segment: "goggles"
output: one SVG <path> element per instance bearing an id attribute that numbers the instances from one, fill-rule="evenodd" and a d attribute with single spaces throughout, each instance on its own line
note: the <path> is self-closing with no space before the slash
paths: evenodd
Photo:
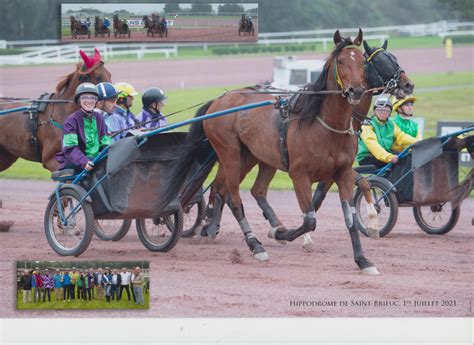
<path id="1" fill-rule="evenodd" d="M 81 101 L 92 101 L 96 102 L 98 99 L 98 97 L 93 95 L 81 95 L 80 98 Z"/>

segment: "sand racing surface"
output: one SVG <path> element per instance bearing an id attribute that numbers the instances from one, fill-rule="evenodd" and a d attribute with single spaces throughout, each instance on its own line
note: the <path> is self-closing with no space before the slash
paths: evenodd
<path id="1" fill-rule="evenodd" d="M 474 212 L 474 199 L 466 200 L 462 205 L 461 217 L 456 228 L 444 236 L 427 235 L 418 228 L 413 218 L 411 209 L 402 208 L 395 229 L 386 237 L 378 241 L 360 236 L 366 255 L 382 273 L 377 276 L 367 276 L 360 273 L 353 261 L 350 239 L 344 224 L 338 196 L 331 192 L 318 215 L 317 230 L 311 234 L 317 249 L 311 253 L 304 252 L 301 238 L 284 246 L 266 237 L 269 226 L 263 218 L 260 210 L 248 192 L 242 193 L 246 215 L 257 236 L 263 243 L 270 256 L 270 262 L 260 264 L 251 257 L 237 223 L 229 211 L 225 209 L 221 231 L 215 242 L 182 238 L 174 249 L 167 253 L 153 253 L 144 248 L 137 236 L 134 225 L 121 242 L 104 242 L 95 237 L 87 251 L 79 259 L 59 257 L 50 247 L 45 238 L 43 227 L 43 216 L 49 194 L 55 186 L 49 182 L 0 180 L 0 188 L 4 206 L 0 210 L 0 218 L 16 220 L 9 233 L 0 233 L 2 248 L 2 260 L 0 264 L 0 278 L 5 288 L 1 290 L 2 317 L 29 317 L 54 315 L 54 317 L 118 317 L 289 317 L 300 316 L 326 317 L 349 316 L 365 317 L 380 316 L 429 316 L 472 317 L 473 281 L 474 262 L 473 251 L 474 234 L 471 219 Z M 15 310 L 15 287 L 14 274 L 15 260 L 113 260 L 118 259 L 149 260 L 151 272 L 151 306 L 149 311 L 90 311 L 85 312 L 45 311 L 28 312 Z M 292 227 L 299 226 L 302 220 L 293 192 L 271 191 L 268 199 L 286 225 Z"/>

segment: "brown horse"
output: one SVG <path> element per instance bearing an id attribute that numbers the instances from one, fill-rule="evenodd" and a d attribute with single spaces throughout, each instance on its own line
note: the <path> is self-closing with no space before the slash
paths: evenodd
<path id="1" fill-rule="evenodd" d="M 71 25 L 70 23 L 71 34 L 72 38 L 78 38 L 78 35 L 87 35 L 89 39 L 91 34 L 87 25 L 82 23 L 73 16 L 71 14 L 70 19 Z"/>
<path id="2" fill-rule="evenodd" d="M 114 36 L 116 39 L 118 34 L 120 36 L 124 35 L 128 35 L 129 39 L 131 35 L 131 32 L 127 23 L 126 20 L 123 20 L 119 19 L 118 15 L 116 13 L 113 17 Z"/>
<path id="3" fill-rule="evenodd" d="M 99 17 L 100 16 L 95 16 L 95 22 L 94 26 L 95 30 L 95 37 L 99 37 L 97 36 L 100 35 L 103 37 L 107 34 L 109 38 L 110 36 L 110 29 L 104 25 L 104 20 Z"/>
<path id="4" fill-rule="evenodd" d="M 290 241 L 308 232 L 316 230 L 316 217 L 311 192 L 311 186 L 313 182 L 334 180 L 338 186 L 345 222 L 350 234 L 356 264 L 364 273 L 377 274 L 377 270 L 364 256 L 359 239 L 357 218 L 349 203 L 351 199 L 354 186 L 354 172 L 352 168 L 357 149 L 357 138 L 351 130 L 353 106 L 359 104 L 368 86 L 364 71 L 364 57 L 358 47 L 362 42 L 362 30 L 352 42 L 350 38 L 342 39 L 338 31 L 333 35 L 336 47 L 328 58 L 323 70 L 316 83 L 309 86 L 308 91 L 332 90 L 338 93 L 311 95 L 301 95 L 294 106 L 288 128 L 287 145 L 290 159 L 288 169 L 281 155 L 278 125 L 280 117 L 279 111 L 267 106 L 207 120 L 202 123 L 193 125 L 187 139 L 190 144 L 201 141 L 205 134 L 216 153 L 222 170 L 226 189 L 229 193 L 229 205 L 244 234 L 248 246 L 256 259 L 263 261 L 268 260 L 267 253 L 252 231 L 246 219 L 239 191 L 239 186 L 241 178 L 249 168 L 259 162 L 273 168 L 288 171 L 293 183 L 299 205 L 304 217 L 303 224 L 296 229 L 288 230 L 282 226 L 275 230 L 273 235 L 277 240 Z M 213 112 L 243 104 L 253 103 L 271 99 L 272 96 L 237 92 L 219 98 L 207 104 L 198 111 L 198 115 L 207 112 Z M 189 154 L 172 169 L 175 179 L 163 192 L 167 198 L 176 193 L 186 174 L 188 165 L 195 163 L 196 149 L 190 149 Z M 225 194 L 219 195 L 224 200 Z"/>
<path id="5" fill-rule="evenodd" d="M 366 61 L 365 68 L 371 90 L 378 88 L 384 88 L 386 92 L 390 92 L 401 98 L 413 92 L 414 85 L 403 70 L 398 64 L 396 57 L 386 51 L 388 42 L 386 41 L 381 48 L 372 48 L 364 41 Z M 268 187 L 276 172 L 276 169 L 262 162 L 253 161 L 254 165 L 259 163 L 259 170 L 257 178 L 251 190 L 252 194 L 261 208 L 272 229 L 269 233 L 269 237 L 273 238 L 274 233 L 282 224 L 267 200 Z M 201 235 L 215 237 L 218 231 L 222 210 L 224 203 L 218 194 L 225 195 L 225 184 L 222 170 L 219 166 L 217 175 L 212 187 L 210 195 L 207 214 L 212 213 L 212 217 L 206 220 L 206 225 L 202 230 Z M 369 235 L 378 239 L 377 213 L 374 207 L 367 179 L 359 179 L 358 184 L 365 196 L 368 205 L 369 225 Z M 368 114 L 373 92 L 366 92 L 362 98 L 360 103 L 353 108 L 353 126 L 355 131 L 359 131 L 362 123 Z M 320 207 L 327 193 L 335 180 L 327 180 L 319 183 L 313 198 L 313 202 L 316 212 Z M 314 250 L 314 245 L 309 233 L 305 233 L 304 238 L 303 248 L 308 251 Z M 250 162 L 244 165 L 250 169 L 254 166 Z M 249 171 L 244 171 L 241 176 L 242 180 Z M 242 160 L 249 161 L 244 152 Z"/>
<path id="6" fill-rule="evenodd" d="M 144 25 L 144 31 L 146 31 L 146 33 L 147 37 L 151 35 L 152 35 L 153 31 L 153 21 L 147 16 L 149 15 L 144 15 L 142 18 Z"/>
<path id="7" fill-rule="evenodd" d="M 89 57 L 81 51 L 83 62 L 77 64 L 76 70 L 63 78 L 56 87 L 56 93 L 51 96 L 50 100 L 59 100 L 72 101 L 68 103 L 50 103 L 38 114 L 36 123 L 31 123 L 28 114 L 21 112 L 14 112 L 0 117 L 0 171 L 6 170 L 19 158 L 41 162 L 43 167 L 51 171 L 57 170 L 58 164 L 53 156 L 61 150 L 62 130 L 54 126 L 55 122 L 62 124 L 68 115 L 77 110 L 78 106 L 73 101 L 76 88 L 81 83 L 88 81 L 96 84 L 105 81 L 111 81 L 111 74 L 105 67 L 99 53 L 96 49 L 94 57 Z M 27 103 L 0 104 L 0 110 L 10 109 L 30 105 Z M 37 137 L 37 145 L 32 145 L 32 136 Z M 34 136 L 30 128 L 38 127 Z"/>

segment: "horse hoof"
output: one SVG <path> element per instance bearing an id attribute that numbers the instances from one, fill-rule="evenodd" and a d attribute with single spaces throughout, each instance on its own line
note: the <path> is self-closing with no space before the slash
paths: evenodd
<path id="1" fill-rule="evenodd" d="M 273 239 L 282 245 L 286 245 L 287 243 L 287 241 L 285 240 L 278 240 L 275 238 L 275 234 L 278 229 L 285 229 L 282 227 L 275 227 L 270 230 L 267 235 L 269 237 L 267 238 Z"/>
<path id="2" fill-rule="evenodd" d="M 371 267 L 367 267 L 361 270 L 361 271 L 363 274 L 372 275 L 379 275 L 380 273 L 376 267 L 372 266 Z"/>
<path id="3" fill-rule="evenodd" d="M 380 239 L 380 233 L 378 229 L 374 228 L 368 227 L 368 234 L 370 238 L 376 239 Z"/>
<path id="4" fill-rule="evenodd" d="M 265 251 L 258 253 L 254 254 L 254 258 L 261 262 L 264 262 L 269 260 L 269 256 L 266 251 Z"/>
<path id="5" fill-rule="evenodd" d="M 315 250 L 315 246 L 313 242 L 305 242 L 303 245 L 303 249 L 307 252 L 314 252 Z"/>

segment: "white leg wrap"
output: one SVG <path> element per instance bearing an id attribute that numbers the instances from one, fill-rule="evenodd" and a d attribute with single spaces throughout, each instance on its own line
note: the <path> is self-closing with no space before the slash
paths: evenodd
<path id="1" fill-rule="evenodd" d="M 303 246 L 304 250 L 308 252 L 313 252 L 315 249 L 315 247 L 311 237 L 309 233 L 305 233 L 303 236 L 303 241 L 304 239 Z"/>
<path id="2" fill-rule="evenodd" d="M 376 239 L 380 238 L 379 228 L 378 219 L 378 215 L 376 210 L 373 204 L 371 203 L 366 205 L 368 217 L 368 232 L 370 237 Z"/>
<path id="3" fill-rule="evenodd" d="M 311 218 L 315 219 L 316 217 L 316 213 L 315 211 L 311 211 L 307 213 L 305 213 L 302 215 L 306 218 Z"/>

